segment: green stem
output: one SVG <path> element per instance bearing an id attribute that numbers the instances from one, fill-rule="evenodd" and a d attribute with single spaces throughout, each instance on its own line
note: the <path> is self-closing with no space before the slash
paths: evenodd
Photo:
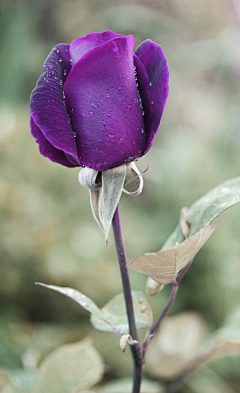
<path id="1" fill-rule="evenodd" d="M 119 207 L 117 207 L 112 221 L 112 225 L 114 234 L 116 250 L 117 252 L 120 270 L 122 282 L 123 292 L 124 296 L 129 327 L 129 333 L 133 339 L 139 342 L 139 339 L 135 321 L 133 302 L 130 283 L 127 265 L 127 262 L 124 244 L 122 234 L 120 216 Z M 138 345 L 130 345 L 133 361 L 134 367 L 133 380 L 133 384 L 132 393 L 140 393 L 140 388 L 142 376 L 142 361 L 141 357 L 140 344 Z"/>

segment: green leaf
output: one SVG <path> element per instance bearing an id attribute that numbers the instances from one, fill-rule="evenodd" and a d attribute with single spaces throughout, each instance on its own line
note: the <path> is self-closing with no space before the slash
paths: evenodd
<path id="1" fill-rule="evenodd" d="M 229 180 L 216 187 L 195 202 L 189 209 L 185 208 L 182 209 L 179 222 L 175 230 L 166 241 L 162 248 L 163 249 L 172 247 L 183 241 L 185 237 L 190 237 L 194 233 L 206 225 L 211 223 L 223 212 L 229 208 L 239 203 L 240 203 L 240 176 Z M 184 220 L 190 227 L 188 234 L 184 236 L 182 228 Z"/>
<path id="2" fill-rule="evenodd" d="M 44 393 L 48 392 L 55 393 L 67 393 L 72 392 L 77 393 L 86 390 L 101 380 L 104 372 L 104 364 L 98 352 L 91 344 L 90 340 L 87 339 L 78 343 L 65 345 L 54 351 L 44 359 L 40 367 L 37 383 L 32 393 Z"/>
<path id="3" fill-rule="evenodd" d="M 118 336 L 128 332 L 128 325 L 123 294 L 118 295 L 111 300 L 101 309 L 88 297 L 77 290 L 66 287 L 62 287 L 40 283 L 36 283 L 36 284 L 60 293 L 70 298 L 76 302 L 82 307 L 91 313 L 91 321 L 96 329 L 106 331 L 110 331 L 116 333 Z M 150 326 L 153 320 L 151 308 L 144 296 L 141 292 L 132 292 L 135 312 L 136 314 L 136 320 L 137 328 L 139 329 Z"/>
<path id="4" fill-rule="evenodd" d="M 181 209 L 180 219 L 176 228 L 166 241 L 160 251 L 156 253 L 146 254 L 136 258 L 129 263 L 128 267 L 143 273 L 150 275 L 152 279 L 161 284 L 167 284 L 171 282 L 179 271 L 184 268 L 187 264 L 196 254 L 205 243 L 213 231 L 216 227 L 211 224 L 219 215 L 227 209 L 239 203 L 240 203 L 240 177 L 238 177 L 227 181 L 216 187 L 194 203 L 189 209 L 185 208 Z M 153 296 L 158 293 L 160 288 L 150 288 L 150 295 Z M 173 272 L 175 266 L 175 275 Z"/>
<path id="5" fill-rule="evenodd" d="M 13 393 L 13 390 L 11 386 L 11 382 L 10 377 L 6 370 L 2 369 L 0 369 L 0 391 L 1 393 L 5 393 L 6 392 Z"/>
<path id="6" fill-rule="evenodd" d="M 101 311 L 95 303 L 88 297 L 83 294 L 77 290 L 67 287 L 61 287 L 52 285 L 48 285 L 41 283 L 37 282 L 36 284 L 43 287 L 47 288 L 60 293 L 70 298 L 76 302 L 82 307 L 89 312 L 97 317 L 97 318 L 104 319 L 103 315 Z"/>
<path id="7" fill-rule="evenodd" d="M 100 389 L 100 393 L 131 393 L 132 389 L 132 380 L 129 378 L 126 378 L 122 379 L 110 382 L 105 385 Z M 150 381 L 150 380 L 143 379 L 141 386 L 141 393 L 159 393 L 162 386 L 162 385 L 159 384 L 159 382 Z"/>
<path id="8" fill-rule="evenodd" d="M 37 378 L 37 374 L 36 370 L 30 371 L 19 369 L 21 370 L 14 370 L 10 372 L 12 387 L 14 393 L 32 393 L 32 390 L 36 382 Z"/>
<path id="9" fill-rule="evenodd" d="M 105 319 L 109 322 L 117 329 L 125 334 L 127 334 L 129 330 L 123 294 L 119 294 L 109 301 L 101 310 L 103 314 Z M 137 329 L 145 328 L 151 326 L 153 322 L 152 310 L 144 295 L 141 292 L 135 291 L 132 292 L 136 323 Z M 108 331 L 112 331 L 111 327 L 102 320 L 99 319 L 92 315 L 91 318 L 91 322 L 94 327 L 99 330 Z"/>
<path id="10" fill-rule="evenodd" d="M 70 298 L 76 302 L 82 307 L 88 311 L 95 317 L 98 319 L 102 320 L 104 323 L 109 324 L 109 330 L 114 332 L 119 335 L 121 335 L 121 331 L 120 333 L 114 326 L 112 326 L 111 322 L 106 319 L 104 314 L 92 300 L 77 290 L 71 288 L 65 287 L 61 287 L 52 285 L 48 285 L 41 283 L 37 282 L 36 284 L 46 288 L 51 289 L 64 295 Z"/>
<path id="11" fill-rule="evenodd" d="M 191 226 L 188 237 L 197 230 L 210 223 L 215 219 L 223 212 L 227 209 L 239 203 L 240 203 L 240 176 L 227 181 L 218 186 L 205 195 L 194 203 L 189 210 L 186 215 L 186 219 L 190 224 L 191 222 Z"/>
<path id="12" fill-rule="evenodd" d="M 211 343 L 214 349 L 211 354 L 210 358 L 219 358 L 223 357 L 236 355 L 240 355 L 240 307 L 239 307 L 231 314 L 230 314 L 225 323 L 221 328 L 217 330 Z"/>

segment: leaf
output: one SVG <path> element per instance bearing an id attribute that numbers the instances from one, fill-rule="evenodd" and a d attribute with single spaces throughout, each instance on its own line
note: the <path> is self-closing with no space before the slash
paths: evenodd
<path id="1" fill-rule="evenodd" d="M 103 314 L 105 319 L 109 322 L 117 329 L 127 335 L 129 330 L 123 294 L 119 294 L 109 301 L 101 310 Z M 145 328 L 151 326 L 153 322 L 152 310 L 144 295 L 141 292 L 135 291 L 132 292 L 135 315 L 137 329 Z M 101 320 L 92 315 L 91 318 L 91 322 L 94 327 L 99 330 L 108 331 L 112 331 L 111 327 Z"/>
<path id="2" fill-rule="evenodd" d="M 109 324 L 109 330 L 119 335 L 121 334 L 111 323 L 111 322 L 106 319 L 104 314 L 92 300 L 77 290 L 71 288 L 65 287 L 60 287 L 52 285 L 48 285 L 41 283 L 36 283 L 36 284 L 46 288 L 51 289 L 64 295 L 70 298 L 76 302 L 82 307 L 88 311 L 98 319 L 102 320 L 104 323 Z"/>
<path id="3" fill-rule="evenodd" d="M 130 334 L 123 334 L 125 335 L 121 336 L 119 344 L 122 351 L 125 352 L 125 350 L 128 342 L 129 345 L 138 345 L 139 343 L 139 341 L 135 340 L 134 341 Z"/>
<path id="4" fill-rule="evenodd" d="M 204 244 L 212 233 L 210 229 L 217 228 L 210 224 L 223 212 L 227 209 L 239 203 L 240 203 L 240 176 L 227 181 L 216 187 L 193 204 L 189 209 L 185 207 L 181 211 L 179 223 L 174 231 L 165 242 L 161 250 L 157 253 L 145 254 L 134 259 L 128 266 L 133 269 L 149 275 L 156 281 L 161 284 L 166 284 L 171 282 L 174 277 L 173 269 L 176 268 L 175 273 L 180 271 L 196 254 Z M 158 288 L 148 288 L 153 296 L 158 293 Z M 157 274 L 154 269 L 154 273 L 150 274 L 151 268 L 155 268 L 159 263 L 159 270 Z M 196 235 L 201 238 L 191 238 Z M 175 265 L 173 259 L 176 255 Z M 190 239 L 192 240 L 188 243 L 185 242 Z M 187 259 L 192 255 L 188 261 Z M 184 256 L 185 251 L 186 255 Z"/>
<path id="5" fill-rule="evenodd" d="M 37 374 L 36 370 L 29 371 L 20 369 L 21 370 L 12 370 L 11 373 L 11 380 L 12 386 L 11 384 L 14 393 L 30 393 L 34 392 L 32 390 L 35 385 L 37 378 Z"/>
<path id="6" fill-rule="evenodd" d="M 95 303 L 88 297 L 83 294 L 77 290 L 67 287 L 61 287 L 53 285 L 48 285 L 41 283 L 37 282 L 36 284 L 43 287 L 47 288 L 60 293 L 70 298 L 76 302 L 82 307 L 89 312 L 97 317 L 97 318 L 104 319 L 103 315 L 101 311 Z"/>
<path id="7" fill-rule="evenodd" d="M 163 290 L 165 286 L 163 285 L 165 284 L 161 284 L 154 280 L 149 276 L 146 287 L 148 296 L 152 297 L 153 296 L 157 294 Z"/>
<path id="8" fill-rule="evenodd" d="M 2 369 L 0 369 L 0 392 L 3 393 L 13 393 L 13 390 L 11 386 L 11 380 L 9 375 L 6 370 Z"/>
<path id="9" fill-rule="evenodd" d="M 219 358 L 236 355 L 240 355 L 240 307 L 238 307 L 227 319 L 225 323 L 221 328 L 217 330 L 211 342 L 213 349 L 212 353 L 210 354 L 210 358 Z"/>
<path id="10" fill-rule="evenodd" d="M 205 195 L 194 203 L 188 211 L 186 215 L 186 219 L 191 225 L 189 235 L 190 235 L 205 225 L 212 222 L 215 219 L 223 212 L 227 209 L 239 203 L 240 203 L 240 176 L 227 181 L 218 186 Z"/>
<path id="11" fill-rule="evenodd" d="M 182 242 L 185 238 L 183 234 L 181 223 L 183 218 L 189 224 L 190 228 L 187 237 L 191 236 L 194 232 L 198 231 L 203 227 L 211 223 L 223 212 L 229 208 L 239 203 L 240 203 L 240 176 L 229 180 L 216 187 L 199 199 L 189 208 L 182 208 L 181 213 L 180 220 L 176 228 L 164 244 L 162 248 L 163 249 L 172 247 L 178 243 Z"/>
<path id="12" fill-rule="evenodd" d="M 122 294 L 116 296 L 106 304 L 104 308 L 100 309 L 98 307 L 92 300 L 77 290 L 66 287 L 62 287 L 40 283 L 36 283 L 36 284 L 60 293 L 70 298 L 92 314 L 91 321 L 94 327 L 99 330 L 110 331 L 120 335 L 124 333 L 128 333 L 128 325 L 124 299 Z M 136 322 L 139 329 L 149 326 L 153 320 L 151 308 L 144 296 L 141 292 L 132 292 L 135 311 L 137 319 Z M 124 326 L 125 331 L 119 327 Z"/>
<path id="13" fill-rule="evenodd" d="M 101 388 L 99 392 L 102 393 L 131 393 L 132 391 L 132 380 L 129 378 L 123 378 L 125 379 L 121 379 L 114 381 L 112 381 L 108 383 Z M 162 386 L 159 382 L 144 379 L 142 380 L 141 389 L 141 393 L 159 393 Z"/>
<path id="14" fill-rule="evenodd" d="M 213 225 L 209 225 L 204 227 L 199 231 L 178 245 L 166 250 L 161 250 L 156 253 L 144 254 L 132 260 L 128 265 L 128 267 L 140 272 L 151 276 L 157 283 L 166 284 L 171 283 L 178 272 L 183 269 L 202 247 L 217 227 Z"/>
<path id="15" fill-rule="evenodd" d="M 54 351 L 44 359 L 40 367 L 37 383 L 33 393 L 44 393 L 48 392 L 55 393 L 68 393 L 72 392 L 77 393 L 82 392 L 100 381 L 104 372 L 104 364 L 98 352 L 91 344 L 90 340 L 87 339 L 77 343 L 65 345 Z"/>
<path id="16" fill-rule="evenodd" d="M 206 322 L 199 313 L 191 311 L 186 311 L 176 315 L 165 318 L 160 326 L 159 330 L 149 346 L 147 354 L 146 369 L 149 374 L 156 378 L 170 379 L 177 376 L 186 366 L 194 363 L 195 356 L 198 354 L 200 347 L 206 338 L 207 328 Z"/>

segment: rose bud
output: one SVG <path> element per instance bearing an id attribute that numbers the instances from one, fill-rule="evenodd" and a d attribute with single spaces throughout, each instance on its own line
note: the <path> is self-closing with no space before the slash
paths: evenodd
<path id="1" fill-rule="evenodd" d="M 39 145 L 40 152 L 53 161 L 69 167 L 82 166 L 84 173 L 79 179 L 90 177 L 84 185 L 92 183 L 92 175 L 96 182 L 96 189 L 98 193 L 102 183 L 106 184 L 103 178 L 105 171 L 123 166 L 121 178 L 118 185 L 113 186 L 119 188 L 110 216 L 113 215 L 121 194 L 126 174 L 126 164 L 133 170 L 134 174 L 141 177 L 133 161 L 146 154 L 152 144 L 160 123 L 168 93 L 168 71 L 167 62 L 161 47 L 150 40 L 145 41 L 133 52 L 135 41 L 132 36 L 126 36 L 107 31 L 102 33 L 93 33 L 77 39 L 70 44 L 59 44 L 55 46 L 48 56 L 43 66 L 43 73 L 39 79 L 30 99 L 31 131 Z M 93 175 L 93 171 L 102 172 L 102 176 Z M 88 176 L 88 167 L 92 170 Z M 94 187 L 89 188 L 94 192 Z"/>

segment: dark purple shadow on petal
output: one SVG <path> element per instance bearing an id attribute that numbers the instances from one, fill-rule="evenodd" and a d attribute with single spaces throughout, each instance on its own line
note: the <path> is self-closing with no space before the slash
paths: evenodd
<path id="1" fill-rule="evenodd" d="M 73 156 L 78 159 L 77 149 L 73 131 L 70 123 L 70 119 L 66 109 L 65 98 L 63 90 L 63 86 L 70 71 L 71 67 L 69 52 L 69 45 L 65 44 L 60 44 L 53 48 L 53 49 L 45 61 L 43 68 L 44 71 L 37 83 L 36 87 L 32 92 L 30 100 L 30 112 L 35 124 L 36 124 L 44 136 L 55 148 Z"/>
<path id="2" fill-rule="evenodd" d="M 41 154 L 46 157 L 53 161 L 68 167 L 72 167 L 79 166 L 79 164 L 70 162 L 66 157 L 63 151 L 57 149 L 51 145 L 34 122 L 33 118 L 31 116 L 30 123 L 31 131 L 32 135 L 36 138 L 36 140 L 39 145 L 39 149 Z"/>
<path id="3" fill-rule="evenodd" d="M 153 126 L 153 117 L 152 110 L 150 102 L 151 101 L 150 96 L 150 91 L 149 80 L 147 72 L 144 66 L 138 57 L 134 54 L 134 66 L 135 64 L 137 75 L 136 73 L 137 78 L 138 88 L 141 100 L 142 100 L 142 108 L 144 115 L 143 114 L 144 123 L 144 127 L 146 134 L 146 145 L 147 147 L 151 138 L 152 140 Z"/>
<path id="4" fill-rule="evenodd" d="M 121 37 L 125 37 L 123 35 L 114 33 L 110 31 L 106 31 L 102 33 L 92 33 L 84 37 L 81 37 L 72 42 L 69 49 L 70 56 L 74 64 L 78 62 L 82 56 L 92 49 L 106 42 L 115 38 Z"/>
<path id="5" fill-rule="evenodd" d="M 119 166 L 125 162 L 134 160 L 142 155 L 146 145 L 146 137 L 134 71 L 133 60 L 133 52 L 134 40 L 132 36 L 117 38 L 100 45 L 86 53 L 73 67 L 64 86 L 68 110 L 74 107 L 74 112 L 70 114 L 72 127 L 78 136 L 76 140 L 81 164 L 100 171 Z"/>
<path id="6" fill-rule="evenodd" d="M 168 87 L 169 73 L 166 59 L 163 51 L 161 47 L 155 43 L 150 40 L 146 40 L 138 47 L 135 53 L 143 64 L 147 72 L 149 78 L 150 90 L 150 98 L 151 110 L 153 118 L 153 131 L 152 136 L 149 140 L 148 144 L 145 150 L 145 154 L 148 151 L 152 144 L 155 134 L 158 129 L 166 102 L 169 88 Z"/>

